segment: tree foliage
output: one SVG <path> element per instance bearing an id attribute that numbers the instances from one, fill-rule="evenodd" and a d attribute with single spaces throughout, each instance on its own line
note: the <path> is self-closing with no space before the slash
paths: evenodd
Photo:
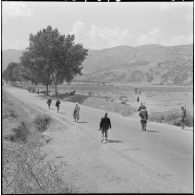
<path id="1" fill-rule="evenodd" d="M 56 94 L 57 92 L 57 85 L 63 83 L 64 81 L 71 82 L 75 75 L 80 75 L 82 68 L 82 63 L 85 59 L 87 55 L 88 50 L 83 48 L 82 44 L 75 44 L 74 41 L 75 38 L 74 35 L 60 35 L 57 28 L 53 30 L 51 26 L 49 26 L 45 29 L 41 30 L 34 35 L 30 34 L 30 41 L 29 46 L 23 54 L 21 58 L 21 64 L 28 69 L 31 73 L 31 77 L 39 83 L 46 85 L 50 85 L 52 82 L 56 87 Z"/>
<path id="2" fill-rule="evenodd" d="M 2 75 L 4 80 L 7 81 L 9 81 L 14 82 L 19 80 L 19 74 L 18 70 L 19 64 L 14 62 L 10 62 L 12 63 L 9 63 L 6 69 L 4 70 Z"/>

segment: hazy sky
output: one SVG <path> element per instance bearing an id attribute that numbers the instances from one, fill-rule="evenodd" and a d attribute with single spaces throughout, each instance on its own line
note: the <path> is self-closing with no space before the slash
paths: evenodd
<path id="1" fill-rule="evenodd" d="M 29 43 L 29 34 L 34 34 L 38 31 L 50 25 L 54 28 L 58 28 L 59 32 L 66 35 L 69 33 L 75 34 L 77 42 L 83 43 L 84 47 L 91 49 L 99 49 L 112 47 L 120 45 L 125 45 L 136 46 L 146 44 L 177 45 L 184 44 L 189 44 L 193 43 L 193 2 L 141 2 L 113 3 L 109 2 L 105 3 L 101 2 L 96 3 L 56 2 L 8 2 L 2 1 L 2 43 L 3 49 L 25 49 Z"/>

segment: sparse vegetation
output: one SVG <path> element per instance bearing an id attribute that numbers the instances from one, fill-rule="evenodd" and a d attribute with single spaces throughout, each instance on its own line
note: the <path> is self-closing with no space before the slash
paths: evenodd
<path id="1" fill-rule="evenodd" d="M 38 131 L 43 132 L 47 130 L 51 122 L 51 117 L 47 115 L 39 115 L 35 117 L 34 121 L 33 121 Z"/>
<path id="2" fill-rule="evenodd" d="M 149 120 L 152 121 L 163 123 L 166 123 L 178 126 L 182 125 L 181 124 L 180 119 L 181 121 L 180 111 L 176 110 L 172 111 L 162 112 L 154 112 L 149 115 Z M 187 117 L 185 123 L 186 126 L 191 127 L 193 126 L 193 115 L 189 112 L 187 112 Z"/>
<path id="3" fill-rule="evenodd" d="M 58 171 L 59 167 L 55 167 L 52 162 L 46 162 L 45 159 L 46 156 L 40 152 L 39 146 L 37 146 L 31 143 L 26 143 L 21 142 L 17 143 L 5 142 L 3 149 L 3 172 L 2 176 L 3 184 L 3 194 L 10 194 L 12 193 L 17 194 L 21 194 L 44 193 L 65 193 L 70 192 L 65 186 L 59 175 Z"/>
<path id="4" fill-rule="evenodd" d="M 3 118 L 3 134 L 6 133 L 3 137 L 2 162 L 2 194 L 23 194 L 64 193 L 70 193 L 72 189 L 65 184 L 60 174 L 61 165 L 56 166 L 54 162 L 46 159 L 46 155 L 41 151 L 41 146 L 46 143 L 39 131 L 34 131 L 28 128 L 33 126 L 29 124 L 25 121 L 18 122 L 21 120 L 21 115 L 27 117 L 24 119 L 30 117 L 24 113 L 22 109 L 20 109 L 20 115 L 18 115 L 15 103 L 10 106 L 10 99 L 7 99 L 3 93 L 3 116 L 8 116 Z M 42 122 L 38 123 L 41 131 L 47 129 L 51 121 L 50 117 L 44 115 L 40 115 L 36 117 L 42 120 L 36 120 Z M 17 126 L 9 131 L 9 126 Z M 9 113 L 14 113 L 17 117 L 17 118 L 12 114 Z"/>
<path id="5" fill-rule="evenodd" d="M 17 128 L 13 128 L 12 130 L 14 134 L 8 135 L 3 137 L 7 140 L 14 142 L 19 142 L 21 141 L 26 142 L 30 131 L 29 130 L 26 126 L 24 122 L 20 122 L 19 126 Z"/>

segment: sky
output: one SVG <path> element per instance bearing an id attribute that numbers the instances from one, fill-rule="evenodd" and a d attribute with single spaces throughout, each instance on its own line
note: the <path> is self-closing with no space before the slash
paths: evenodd
<path id="1" fill-rule="evenodd" d="M 75 42 L 82 43 L 85 48 L 90 49 L 101 49 L 113 47 L 121 45 L 138 46 L 148 44 L 157 44 L 167 46 L 190 44 L 193 44 L 193 2 L 116 2 L 80 2 L 82 3 L 74 2 L 10 2 L 2 1 L 2 50 L 11 49 L 24 49 L 28 47 L 29 43 L 29 35 L 34 34 L 50 25 L 51 25 L 53 29 L 57 28 L 61 34 L 67 35 L 70 34 L 75 34 Z"/>

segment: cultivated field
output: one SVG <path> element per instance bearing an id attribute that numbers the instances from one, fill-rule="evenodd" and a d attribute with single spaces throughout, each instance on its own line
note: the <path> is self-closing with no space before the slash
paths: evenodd
<path id="1" fill-rule="evenodd" d="M 149 113 L 149 120 L 153 121 L 179 125 L 181 109 L 181 106 L 185 106 L 187 110 L 188 116 L 186 123 L 187 126 L 193 126 L 193 90 L 192 86 L 167 86 L 145 85 L 121 85 L 117 84 L 109 85 L 104 85 L 101 83 L 97 84 L 93 83 L 73 83 L 69 85 L 61 85 L 58 87 L 59 93 L 59 98 L 69 101 L 76 102 L 96 108 L 119 113 L 124 116 L 138 117 L 137 109 L 142 101 L 146 105 Z M 136 101 L 135 88 L 141 88 L 143 93 L 139 96 L 140 100 L 139 102 Z M 54 88 L 50 86 L 50 95 L 54 97 Z M 74 91 L 76 92 L 74 96 L 69 96 L 69 92 Z"/>

